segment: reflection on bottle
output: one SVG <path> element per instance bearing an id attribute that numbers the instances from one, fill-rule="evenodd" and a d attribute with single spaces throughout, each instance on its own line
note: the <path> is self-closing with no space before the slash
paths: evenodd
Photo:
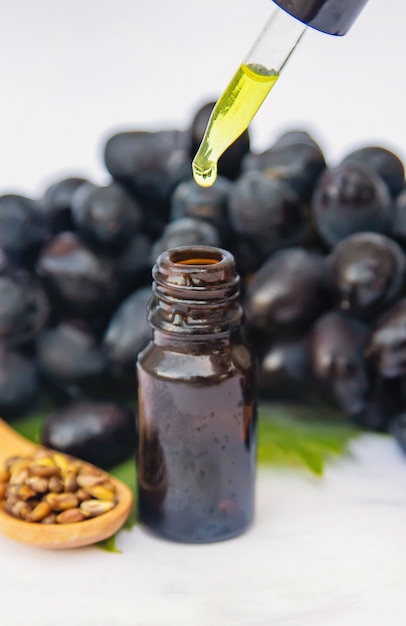
<path id="1" fill-rule="evenodd" d="M 140 492 L 142 489 L 142 498 L 146 512 L 155 517 L 159 514 L 160 508 L 162 503 L 165 499 L 167 488 L 167 472 L 163 450 L 160 444 L 158 432 L 154 427 L 147 429 L 142 429 L 139 440 L 138 455 L 138 479 Z"/>

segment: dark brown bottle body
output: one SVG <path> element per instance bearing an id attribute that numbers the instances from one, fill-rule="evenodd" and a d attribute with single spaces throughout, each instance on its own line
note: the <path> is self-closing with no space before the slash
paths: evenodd
<path id="1" fill-rule="evenodd" d="M 139 511 L 141 521 L 156 534 L 176 541 L 199 543 L 223 540 L 240 534 L 251 523 L 254 513 L 256 461 L 256 394 L 255 365 L 251 354 L 241 339 L 241 311 L 238 302 L 238 282 L 231 254 L 221 250 L 202 246 L 198 248 L 180 248 L 161 254 L 155 267 L 154 298 L 150 308 L 149 319 L 154 331 L 154 339 L 138 358 L 137 368 L 139 397 L 137 458 Z"/>

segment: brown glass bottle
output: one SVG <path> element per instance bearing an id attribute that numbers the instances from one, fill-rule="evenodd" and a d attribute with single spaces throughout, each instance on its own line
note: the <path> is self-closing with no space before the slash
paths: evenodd
<path id="1" fill-rule="evenodd" d="M 158 535 L 177 541 L 199 543 L 223 540 L 241 534 L 253 519 L 256 464 L 256 396 L 254 359 L 241 337 L 242 311 L 239 302 L 238 279 L 232 255 L 225 250 L 204 246 L 173 248 L 160 254 L 153 270 L 153 296 L 147 317 L 155 335 L 149 346 L 139 355 L 137 365 L 139 410 L 137 423 L 138 443 L 137 455 L 139 514 L 142 523 Z"/>

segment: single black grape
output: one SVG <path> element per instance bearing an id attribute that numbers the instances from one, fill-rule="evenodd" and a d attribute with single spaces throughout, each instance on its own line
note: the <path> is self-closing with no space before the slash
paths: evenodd
<path id="1" fill-rule="evenodd" d="M 271 343 L 260 362 L 258 381 L 258 389 L 260 397 L 288 402 L 304 402 L 309 397 L 310 383 L 310 369 L 307 336 L 294 336 L 277 339 Z"/>
<path id="2" fill-rule="evenodd" d="M 306 203 L 310 200 L 316 184 L 321 174 L 326 169 L 326 160 L 319 146 L 309 142 L 290 143 L 286 141 L 258 154 L 248 154 L 243 163 L 243 171 L 263 171 L 269 178 L 281 181 L 288 185 L 296 194 L 301 201 Z"/>
<path id="3" fill-rule="evenodd" d="M 250 151 L 250 134 L 248 128 L 238 138 L 224 153 L 220 158 L 218 164 L 218 171 L 219 175 L 234 181 L 241 174 L 241 166 L 243 159 Z M 193 118 L 188 133 L 188 150 L 190 159 L 193 159 L 200 145 L 204 135 L 212 112 L 216 102 L 207 102 L 198 109 Z"/>
<path id="4" fill-rule="evenodd" d="M 280 180 L 269 178 L 264 171 L 252 171 L 244 174 L 233 184 L 230 194 L 229 205 L 229 218 L 231 227 L 238 237 L 250 241 L 259 252 L 263 261 L 277 249 L 298 244 L 304 240 L 309 228 L 305 215 L 303 204 L 289 186 Z"/>
<path id="5" fill-rule="evenodd" d="M 73 402 L 49 415 L 44 423 L 41 433 L 41 443 L 45 446 L 76 457 L 107 470 L 132 456 L 135 452 L 135 422 L 133 412 L 128 408 L 114 402 L 100 401 L 82 401 Z"/>
<path id="6" fill-rule="evenodd" d="M 155 262 L 160 253 L 170 248 L 178 247 L 188 245 L 198 245 L 221 246 L 221 240 L 218 230 L 210 223 L 200 219 L 189 217 L 183 217 L 170 222 L 166 226 L 162 235 L 152 246 L 150 257 L 151 265 Z"/>
<path id="7" fill-rule="evenodd" d="M 391 379 L 386 379 L 375 373 L 371 379 L 371 387 L 364 410 L 353 417 L 354 423 L 362 429 L 378 432 L 388 432 L 393 421 L 405 405 L 405 400 L 403 388 L 405 381 L 399 378 Z"/>
<path id="8" fill-rule="evenodd" d="M 401 245 L 404 250 L 406 249 L 406 187 L 404 187 L 400 193 L 399 193 L 394 202 L 394 214 L 391 228 L 390 233 L 393 238 Z"/>
<path id="9" fill-rule="evenodd" d="M 75 233 L 65 232 L 54 236 L 42 250 L 39 256 L 36 267 L 37 272 L 43 281 L 50 296 L 53 306 L 68 313 L 87 315 L 110 311 L 117 302 L 120 296 L 120 286 L 115 275 L 113 262 L 109 259 L 97 255 L 82 242 Z"/>
<path id="10" fill-rule="evenodd" d="M 351 235 L 340 241 L 333 249 L 327 260 L 329 279 L 336 294 L 337 301 L 341 308 L 356 316 L 370 319 L 380 313 L 392 303 L 400 294 L 404 288 L 406 265 L 406 259 L 404 253 L 398 244 L 385 235 L 374 233 L 365 232 Z"/>
<path id="11" fill-rule="evenodd" d="M 199 219 L 208 223 L 215 227 L 220 235 L 223 242 L 228 242 L 230 235 L 230 231 L 228 217 L 228 203 L 230 191 L 232 184 L 226 179 L 220 176 L 211 187 L 201 187 L 192 179 L 185 180 L 178 185 L 174 191 L 171 198 L 171 203 L 170 220 L 172 221 L 186 217 Z"/>
<path id="12" fill-rule="evenodd" d="M 315 323 L 309 336 L 309 348 L 311 372 L 316 384 L 316 389 L 325 400 L 349 416 L 357 415 L 365 410 L 371 386 L 369 374 L 364 355 L 364 350 L 368 329 L 367 325 L 340 312 L 330 311 L 319 318 Z"/>
<path id="13" fill-rule="evenodd" d="M 28 265 L 32 263 L 39 249 L 49 234 L 49 227 L 43 214 L 43 210 L 40 204 L 36 200 L 20 195 L 14 194 L 0 195 L 0 248 L 9 255 L 12 260 Z"/>
<path id="14" fill-rule="evenodd" d="M 328 305 L 325 282 L 325 266 L 323 257 L 300 248 L 291 248 L 276 252 L 265 262 L 249 282 L 245 300 L 245 308 L 247 321 L 250 326 L 270 333 L 298 331 L 307 327 Z"/>
<path id="15" fill-rule="evenodd" d="M 71 212 L 72 206 L 72 200 L 78 189 L 84 186 L 92 185 L 87 179 L 80 177 L 69 177 L 58 181 L 49 186 L 46 190 L 41 200 L 41 205 L 43 208 L 44 217 L 50 226 L 50 230 L 55 233 L 73 229 L 73 225 Z"/>
<path id="16" fill-rule="evenodd" d="M 371 327 L 365 351 L 366 356 L 376 372 L 385 378 L 396 378 L 406 376 L 406 298 L 402 298 L 393 305 L 376 320 Z"/>
<path id="17" fill-rule="evenodd" d="M 112 317 L 104 335 L 103 341 L 108 357 L 111 370 L 116 376 L 135 381 L 135 367 L 137 354 L 148 344 L 152 336 L 152 332 L 147 320 L 147 306 L 152 296 L 152 290 L 150 286 L 137 290 L 122 302 Z"/>
<path id="18" fill-rule="evenodd" d="M 246 282 L 251 278 L 253 274 L 259 270 L 264 261 L 263 255 L 258 247 L 252 239 L 248 239 L 243 235 L 240 236 L 234 233 L 228 247 L 234 257 L 238 273 L 243 279 L 241 286 L 241 290 L 243 290 Z"/>
<path id="19" fill-rule="evenodd" d="M 152 266 L 151 258 L 152 242 L 150 238 L 143 233 L 135 233 L 123 250 L 113 256 L 112 259 L 114 267 L 114 271 L 121 289 L 122 297 L 129 295 L 137 288 L 150 283 Z"/>
<path id="20" fill-rule="evenodd" d="M 329 246 L 333 246 L 349 235 L 365 231 L 386 233 L 390 230 L 394 212 L 390 195 L 387 186 L 377 174 L 361 163 L 354 161 L 349 161 L 324 171 L 316 184 L 312 200 L 312 213 L 316 228 L 323 241 Z"/>
<path id="21" fill-rule="evenodd" d="M 104 158 L 106 167 L 114 179 L 129 187 L 137 197 L 149 201 L 161 203 L 167 203 L 175 186 L 186 177 L 190 177 L 191 167 L 190 159 L 184 146 L 185 137 L 182 132 L 174 130 L 152 132 L 148 131 L 137 131 L 121 132 L 110 137 L 106 143 L 104 151 Z"/>
<path id="22" fill-rule="evenodd" d="M 399 156 L 393 152 L 381 146 L 368 146 L 356 150 L 346 155 L 342 162 L 344 163 L 354 161 L 364 164 L 382 178 L 387 185 L 392 196 L 396 197 L 403 188 L 405 181 L 405 171 L 403 163 Z"/>
<path id="23" fill-rule="evenodd" d="M 80 236 L 91 245 L 98 247 L 103 251 L 123 249 L 130 240 L 139 229 L 142 218 L 142 210 L 140 205 L 121 185 L 114 183 L 103 187 L 95 187 L 85 194 L 81 202 L 77 200 L 74 204 L 72 212 L 73 223 Z"/>
<path id="24" fill-rule="evenodd" d="M 0 248 L 0 275 L 3 275 L 13 268 L 13 269 L 17 266 L 10 259 L 8 255 L 4 250 Z"/>
<path id="25" fill-rule="evenodd" d="M 73 321 L 65 321 L 51 328 L 44 329 L 38 336 L 36 347 L 37 360 L 41 371 L 47 379 L 65 387 L 72 385 L 83 385 L 94 381 L 101 380 L 103 375 L 106 374 L 108 365 L 107 356 L 94 333 L 87 328 L 85 324 Z"/>
<path id="26" fill-rule="evenodd" d="M 288 146 L 299 144 L 307 144 L 316 148 L 321 152 L 321 149 L 318 143 L 307 130 L 299 129 L 297 130 L 292 130 L 284 132 L 280 135 L 272 146 L 272 149 L 279 148 L 284 148 Z"/>
<path id="27" fill-rule="evenodd" d="M 400 448 L 406 455 L 406 417 L 405 408 L 406 407 L 402 406 L 398 415 L 392 420 L 390 428 L 392 434 L 400 447 Z"/>
<path id="28" fill-rule="evenodd" d="M 40 381 L 37 367 L 34 359 L 21 353 L 7 349 L 2 346 L 0 349 L 0 413 L 2 418 L 6 420 L 11 420 L 24 413 L 27 409 L 32 408 L 33 404 L 38 398 L 40 390 Z"/>
<path id="29" fill-rule="evenodd" d="M 25 345 L 31 342 L 46 323 L 50 313 L 50 306 L 45 292 L 35 279 L 31 277 L 24 271 L 11 269 L 0 276 L 0 343 L 9 347 L 15 347 Z"/>

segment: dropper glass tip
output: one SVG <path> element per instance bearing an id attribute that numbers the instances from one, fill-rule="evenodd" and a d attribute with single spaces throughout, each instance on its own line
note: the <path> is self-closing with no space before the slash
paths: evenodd
<path id="1" fill-rule="evenodd" d="M 206 167 L 204 169 L 195 162 L 196 158 L 192 164 L 192 170 L 194 179 L 196 183 L 203 187 L 208 187 L 212 186 L 217 178 L 217 167 L 216 163 L 212 163 L 206 164 Z"/>

